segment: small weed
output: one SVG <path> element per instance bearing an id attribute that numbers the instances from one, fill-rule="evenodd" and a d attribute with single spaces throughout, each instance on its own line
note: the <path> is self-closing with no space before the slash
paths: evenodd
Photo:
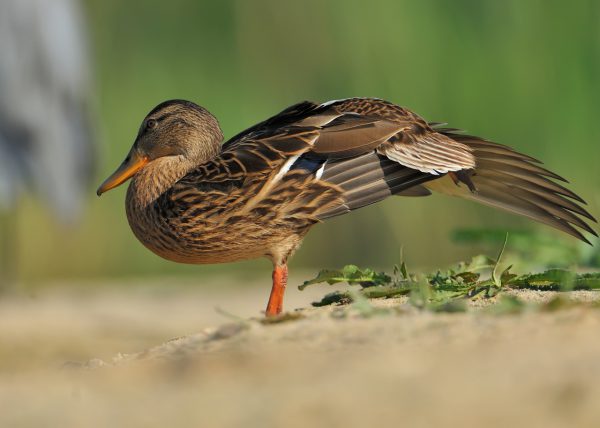
<path id="1" fill-rule="evenodd" d="M 550 290 L 555 291 L 600 289 L 600 273 L 579 274 L 565 269 L 549 269 L 539 273 L 530 273 L 518 275 L 511 272 L 512 265 L 507 266 L 503 261 L 509 235 L 505 234 L 503 244 L 496 259 L 481 255 L 475 256 L 468 262 L 461 262 L 454 268 L 436 271 L 428 274 L 414 274 L 409 272 L 404 261 L 394 266 L 392 275 L 370 269 L 361 269 L 354 265 L 349 265 L 339 270 L 321 270 L 315 278 L 305 282 L 298 288 L 303 289 L 310 285 L 321 283 L 335 284 L 344 282 L 361 288 L 335 292 L 326 295 L 321 301 L 313 303 L 314 306 L 341 305 L 353 303 L 362 315 L 369 316 L 375 310 L 366 299 L 388 298 L 408 295 L 408 302 L 417 308 L 435 311 L 455 312 L 467 310 L 466 300 L 493 298 L 508 289 Z M 494 313 L 516 313 L 525 309 L 525 304 L 513 296 L 501 295 L 495 308 Z M 567 306 L 563 301 L 544 304 L 544 309 L 549 311 Z"/>

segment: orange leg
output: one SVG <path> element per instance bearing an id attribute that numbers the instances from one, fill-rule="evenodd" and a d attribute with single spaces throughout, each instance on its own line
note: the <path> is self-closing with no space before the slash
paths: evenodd
<path id="1" fill-rule="evenodd" d="M 283 301 L 288 275 L 288 269 L 286 264 L 279 266 L 275 266 L 272 276 L 273 280 L 273 284 L 265 314 L 268 317 L 277 315 L 281 313 L 283 308 Z"/>

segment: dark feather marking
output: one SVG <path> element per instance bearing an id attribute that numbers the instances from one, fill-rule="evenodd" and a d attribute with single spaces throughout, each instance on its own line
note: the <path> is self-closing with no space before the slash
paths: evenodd
<path id="1" fill-rule="evenodd" d="M 517 213 L 553 227 L 571 235 L 588 243 L 589 242 L 581 233 L 562 218 L 558 218 L 542 207 L 535 204 L 525 199 L 520 195 L 513 193 L 510 188 L 501 183 L 495 182 L 489 183 L 484 181 L 477 183 L 478 187 L 477 197 L 475 199 L 483 203 L 502 208 Z"/>
<path id="2" fill-rule="evenodd" d="M 584 204 L 583 198 L 552 180 L 567 182 L 564 178 L 540 166 L 541 162 L 537 159 L 518 152 L 510 147 L 498 144 L 473 136 L 457 133 L 455 129 L 434 127 L 437 131 L 470 147 L 476 158 L 476 166 L 471 178 L 478 191 L 468 194 L 462 193 L 463 197 L 525 216 L 549 225 L 584 241 L 590 243 L 576 227 L 596 235 L 595 231 L 579 216 L 595 221 L 594 217 L 576 202 Z"/>
<path id="3" fill-rule="evenodd" d="M 290 170 L 295 170 L 299 169 L 307 171 L 313 173 L 319 170 L 326 161 L 326 159 L 320 158 L 311 158 L 303 155 L 292 165 Z"/>
<path id="4" fill-rule="evenodd" d="M 251 127 L 246 129 L 235 135 L 222 145 L 222 150 L 227 150 L 230 146 L 234 145 L 244 138 L 256 133 L 265 132 L 272 132 L 273 129 L 277 130 L 287 125 L 289 125 L 305 117 L 315 113 L 321 110 L 317 104 L 309 101 L 304 101 L 297 104 L 290 106 L 279 113 Z"/>
<path id="5" fill-rule="evenodd" d="M 478 171 L 478 176 L 500 181 L 508 185 L 521 188 L 547 198 L 551 198 L 553 202 L 562 206 L 595 222 L 595 218 L 586 210 L 566 197 L 568 197 L 579 200 L 579 197 L 571 192 L 563 192 L 568 189 L 561 188 L 557 189 L 550 186 L 542 186 L 528 180 L 499 171 L 487 170 Z"/>
<path id="6" fill-rule="evenodd" d="M 440 177 L 408 168 L 373 152 L 359 157 L 327 164 L 322 178 L 343 188 L 343 195 L 344 203 L 319 215 L 320 220 L 343 214 L 347 212 L 376 202 L 432 179 Z"/>

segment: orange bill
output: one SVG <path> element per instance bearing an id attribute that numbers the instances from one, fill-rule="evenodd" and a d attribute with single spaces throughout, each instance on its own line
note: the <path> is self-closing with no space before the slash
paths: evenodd
<path id="1" fill-rule="evenodd" d="M 116 171 L 103 182 L 97 190 L 97 194 L 98 196 L 107 191 L 119 186 L 130 178 L 145 165 L 148 163 L 148 157 L 139 155 L 136 151 L 132 150 L 125 160 Z"/>

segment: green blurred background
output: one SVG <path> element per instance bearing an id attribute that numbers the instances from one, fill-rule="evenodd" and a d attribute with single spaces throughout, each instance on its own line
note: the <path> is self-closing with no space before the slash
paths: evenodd
<path id="1" fill-rule="evenodd" d="M 443 121 L 541 158 L 552 169 L 572 180 L 572 188 L 589 201 L 592 214 L 600 213 L 600 169 L 598 165 L 600 134 L 600 2 L 594 0 L 558 1 L 527 0 L 321 1 L 284 2 L 275 0 L 201 1 L 185 0 L 130 2 L 115 0 L 85 0 L 94 63 L 96 112 L 100 122 L 100 154 L 97 183 L 114 170 L 124 157 L 145 114 L 158 103 L 169 98 L 188 98 L 206 107 L 219 118 L 226 138 L 301 99 L 320 101 L 355 96 L 377 96 L 410 108 L 430 120 Z M 449 263 L 473 254 L 474 248 L 454 243 L 449 236 L 457 227 L 536 228 L 532 223 L 467 202 L 439 196 L 428 198 L 394 198 L 315 227 L 292 262 L 292 269 L 334 267 L 349 263 L 386 267 L 398 261 L 401 246 L 406 260 L 414 267 Z M 184 275 L 197 277 L 220 272 L 265 275 L 271 265 L 265 260 L 222 266 L 185 266 L 167 262 L 148 252 L 132 235 L 124 215 L 124 186 L 99 198 L 91 187 L 84 219 L 74 228 L 57 227 L 40 203 L 29 197 L 20 205 L 18 222 L 19 244 L 18 255 L 19 279 L 28 284 L 72 278 Z"/>

